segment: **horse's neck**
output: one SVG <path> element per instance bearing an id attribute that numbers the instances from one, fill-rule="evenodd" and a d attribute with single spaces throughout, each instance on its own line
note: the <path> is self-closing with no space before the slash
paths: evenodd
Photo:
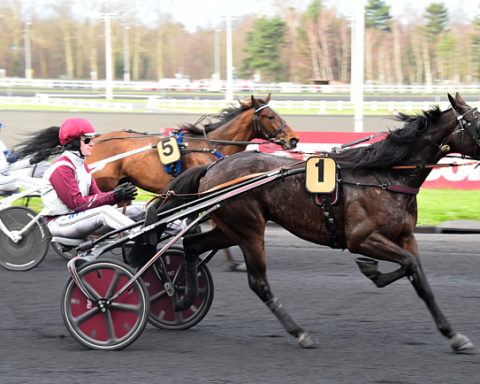
<path id="1" fill-rule="evenodd" d="M 435 133 L 432 135 L 428 132 L 424 132 L 423 140 L 419 140 L 412 148 L 411 152 L 412 156 L 407 156 L 401 165 L 415 165 L 420 167 L 415 169 L 411 169 L 405 181 L 409 185 L 419 188 L 423 183 L 434 168 L 430 167 L 420 168 L 424 165 L 433 165 L 437 164 L 439 160 L 447 154 L 446 152 L 442 152 L 441 148 L 447 138 L 455 128 L 455 123 L 448 123 L 441 128 L 437 127 L 443 123 L 428 128 Z"/>
<path id="2" fill-rule="evenodd" d="M 211 132 L 208 135 L 209 139 L 216 140 L 225 140 L 235 142 L 250 142 L 255 136 L 253 124 L 253 119 L 248 112 L 243 113 L 227 123 Z M 230 144 L 214 144 L 218 152 L 225 156 L 231 155 L 243 151 L 246 147 L 246 145 Z"/>

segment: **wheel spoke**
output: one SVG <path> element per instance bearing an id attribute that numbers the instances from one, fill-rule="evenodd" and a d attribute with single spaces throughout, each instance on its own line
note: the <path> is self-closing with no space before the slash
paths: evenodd
<path id="1" fill-rule="evenodd" d="M 133 304 L 117 303 L 115 302 L 111 304 L 110 307 L 113 310 L 117 310 L 131 312 L 136 312 L 141 309 L 141 304 L 131 305 Z"/>
<path id="2" fill-rule="evenodd" d="M 81 325 L 84 322 L 88 320 L 95 315 L 99 313 L 99 309 L 97 307 L 93 307 L 91 310 L 87 311 L 76 317 L 72 318 L 73 322 L 77 325 Z"/>
<path id="3" fill-rule="evenodd" d="M 112 312 L 107 310 L 104 314 L 104 319 L 105 321 L 108 334 L 108 339 L 110 344 L 114 343 L 117 339 L 115 335 L 115 331 L 113 321 L 111 314 L 111 313 Z"/>
<path id="4" fill-rule="evenodd" d="M 91 295 L 94 300 L 98 300 L 103 297 L 85 280 L 83 280 L 83 284 L 85 289 L 86 289 L 87 293 Z"/>
<path id="5" fill-rule="evenodd" d="M 120 270 L 115 269 L 114 271 L 115 273 L 105 295 L 106 298 L 110 298 L 115 292 L 119 279 L 123 276 Z"/>
<path id="6" fill-rule="evenodd" d="M 172 285 L 176 285 L 177 279 L 182 279 L 185 273 L 185 269 L 183 261 L 179 267 L 178 267 L 176 271 L 173 279 L 172 280 Z"/>
<path id="7" fill-rule="evenodd" d="M 168 296 L 165 289 L 163 289 L 163 290 L 156 293 L 150 296 L 150 302 L 153 303 Z"/>

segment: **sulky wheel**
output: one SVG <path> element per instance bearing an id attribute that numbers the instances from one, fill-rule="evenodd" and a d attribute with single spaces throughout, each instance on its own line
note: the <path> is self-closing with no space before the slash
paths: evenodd
<path id="1" fill-rule="evenodd" d="M 16 241 L 14 241 L 2 231 L 0 231 L 0 265 L 9 270 L 23 271 L 31 269 L 38 265 L 44 258 L 47 252 L 49 245 L 48 237 L 49 233 L 45 223 L 45 219 L 41 217 Z M 29 208 L 16 206 L 6 208 L 0 212 L 0 218 L 3 224 L 14 237 L 28 224 L 37 216 L 37 213 Z"/>
<path id="2" fill-rule="evenodd" d="M 187 329 L 199 323 L 205 316 L 209 310 L 213 300 L 214 292 L 213 279 L 207 266 L 203 264 L 199 267 L 198 272 L 199 295 L 190 308 L 181 312 L 175 312 L 172 297 L 168 296 L 164 287 L 154 269 L 158 267 L 154 264 L 150 268 L 146 270 L 142 277 L 147 288 L 150 299 L 150 312 L 148 320 L 153 325 L 161 329 L 180 330 Z M 185 290 L 184 261 L 184 255 L 183 250 L 176 248 L 170 248 L 162 255 L 162 259 L 175 290 L 181 298 Z"/>
<path id="3" fill-rule="evenodd" d="M 78 269 L 78 274 L 81 281 L 90 295 L 96 301 L 90 301 L 77 286 L 72 277 L 69 278 L 63 291 L 61 304 L 62 308 L 62 315 L 65 324 L 71 334 L 79 343 L 88 348 L 100 350 L 116 350 L 124 348 L 136 340 L 140 335 L 145 327 L 148 318 L 149 300 L 145 286 L 141 278 L 135 280 L 128 289 L 121 294 L 113 303 L 105 305 L 103 313 L 100 307 L 100 301 L 110 298 L 135 275 L 125 264 L 115 260 L 95 260 L 84 264 Z"/>

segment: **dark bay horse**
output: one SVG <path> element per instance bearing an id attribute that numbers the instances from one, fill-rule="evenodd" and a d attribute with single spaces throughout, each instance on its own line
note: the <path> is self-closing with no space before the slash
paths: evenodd
<path id="1" fill-rule="evenodd" d="M 196 265 L 199 255 L 207 251 L 239 245 L 247 265 L 249 286 L 274 314 L 289 334 L 294 336 L 302 347 L 311 348 L 318 344 L 314 337 L 296 323 L 272 292 L 266 275 L 266 257 L 264 247 L 264 233 L 267 220 L 274 221 L 298 237 L 318 244 L 342 248 L 364 256 L 356 259 L 361 272 L 378 287 L 384 287 L 404 277 L 408 278 L 420 298 L 425 302 L 441 334 L 448 338 L 454 351 L 464 351 L 474 347 L 471 341 L 452 327 L 439 309 L 423 270 L 415 237 L 413 232 L 417 221 L 417 209 L 416 194 L 431 170 L 427 165 L 436 163 L 448 153 L 459 153 L 479 159 L 480 113 L 471 107 L 457 93 L 455 98 L 448 94 L 452 108 L 443 112 L 437 106 L 414 117 L 402 114 L 397 117 L 404 122 L 403 127 L 393 131 L 383 140 L 366 147 L 348 149 L 338 153 L 330 153 L 339 167 L 337 186 L 339 194 L 338 202 L 328 210 L 334 219 L 333 232 L 329 230 L 325 214 L 327 208 L 317 205 L 305 187 L 305 173 L 300 173 L 262 186 L 226 200 L 211 216 L 216 225 L 208 232 L 185 235 L 183 242 L 186 259 L 187 282 L 185 295 L 177 299 L 176 310 L 189 308 L 197 294 Z M 296 160 L 251 152 L 244 152 L 221 160 L 209 167 L 203 166 L 190 169 L 172 181 L 168 188 L 178 194 L 201 192 L 243 176 L 279 168 L 301 167 L 306 165 L 292 165 Z M 377 263 L 374 259 L 389 261 L 399 265 L 398 269 L 385 273 L 378 270 Z M 186 201 L 170 197 L 160 210 L 165 211 Z M 410 166 L 406 170 L 395 166 Z"/>
<path id="2" fill-rule="evenodd" d="M 268 105 L 270 94 L 264 99 L 252 97 L 248 100 L 240 103 L 240 107 L 225 108 L 218 116 L 217 122 L 198 127 L 193 125 L 184 125 L 179 128 L 186 132 L 182 137 L 182 143 L 186 145 L 181 158 L 181 172 L 191 167 L 211 163 L 219 159 L 219 155 L 213 154 L 213 149 L 222 156 L 227 156 L 244 150 L 249 142 L 254 139 L 264 139 L 280 145 L 285 149 L 291 149 L 295 148 L 299 138 L 289 125 Z M 120 180 L 128 180 L 146 191 L 158 193 L 165 188 L 172 178 L 161 163 L 156 148 L 120 159 L 108 164 L 102 169 L 93 174 L 100 189 L 104 191 L 112 190 L 118 185 Z M 138 148 L 151 144 L 155 144 L 164 137 L 143 135 L 119 131 L 112 131 L 96 139 L 92 152 L 87 161 L 88 164 Z"/>

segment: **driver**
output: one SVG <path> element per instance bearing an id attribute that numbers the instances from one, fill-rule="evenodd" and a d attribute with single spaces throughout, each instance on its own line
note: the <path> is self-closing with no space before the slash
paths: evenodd
<path id="1" fill-rule="evenodd" d="M 0 193 L 12 193 L 19 190 L 20 185 L 18 177 L 9 172 L 12 171 L 26 168 L 43 160 L 46 156 L 42 154 L 37 154 L 27 159 L 19 160 L 15 153 L 8 151 L 4 142 L 0 138 Z M 1 123 L 0 123 L 0 129 L 5 126 Z"/>
<path id="2" fill-rule="evenodd" d="M 42 200 L 45 208 L 42 213 L 46 217 L 49 229 L 52 235 L 70 238 L 85 238 L 91 234 L 100 234 L 128 226 L 143 218 L 143 208 L 131 205 L 126 207 L 125 215 L 121 213 L 121 208 L 112 207 L 115 203 L 133 200 L 137 194 L 136 187 L 130 183 L 125 183 L 118 186 L 111 192 L 101 192 L 96 183 L 85 161 L 91 153 L 94 142 L 93 138 L 99 136 L 89 122 L 82 118 L 71 118 L 64 121 L 59 130 L 58 143 L 63 146 L 65 150 L 55 162 L 48 168 L 43 177 L 46 184 L 42 191 Z M 134 228 L 130 231 L 140 230 L 138 228 Z"/>

